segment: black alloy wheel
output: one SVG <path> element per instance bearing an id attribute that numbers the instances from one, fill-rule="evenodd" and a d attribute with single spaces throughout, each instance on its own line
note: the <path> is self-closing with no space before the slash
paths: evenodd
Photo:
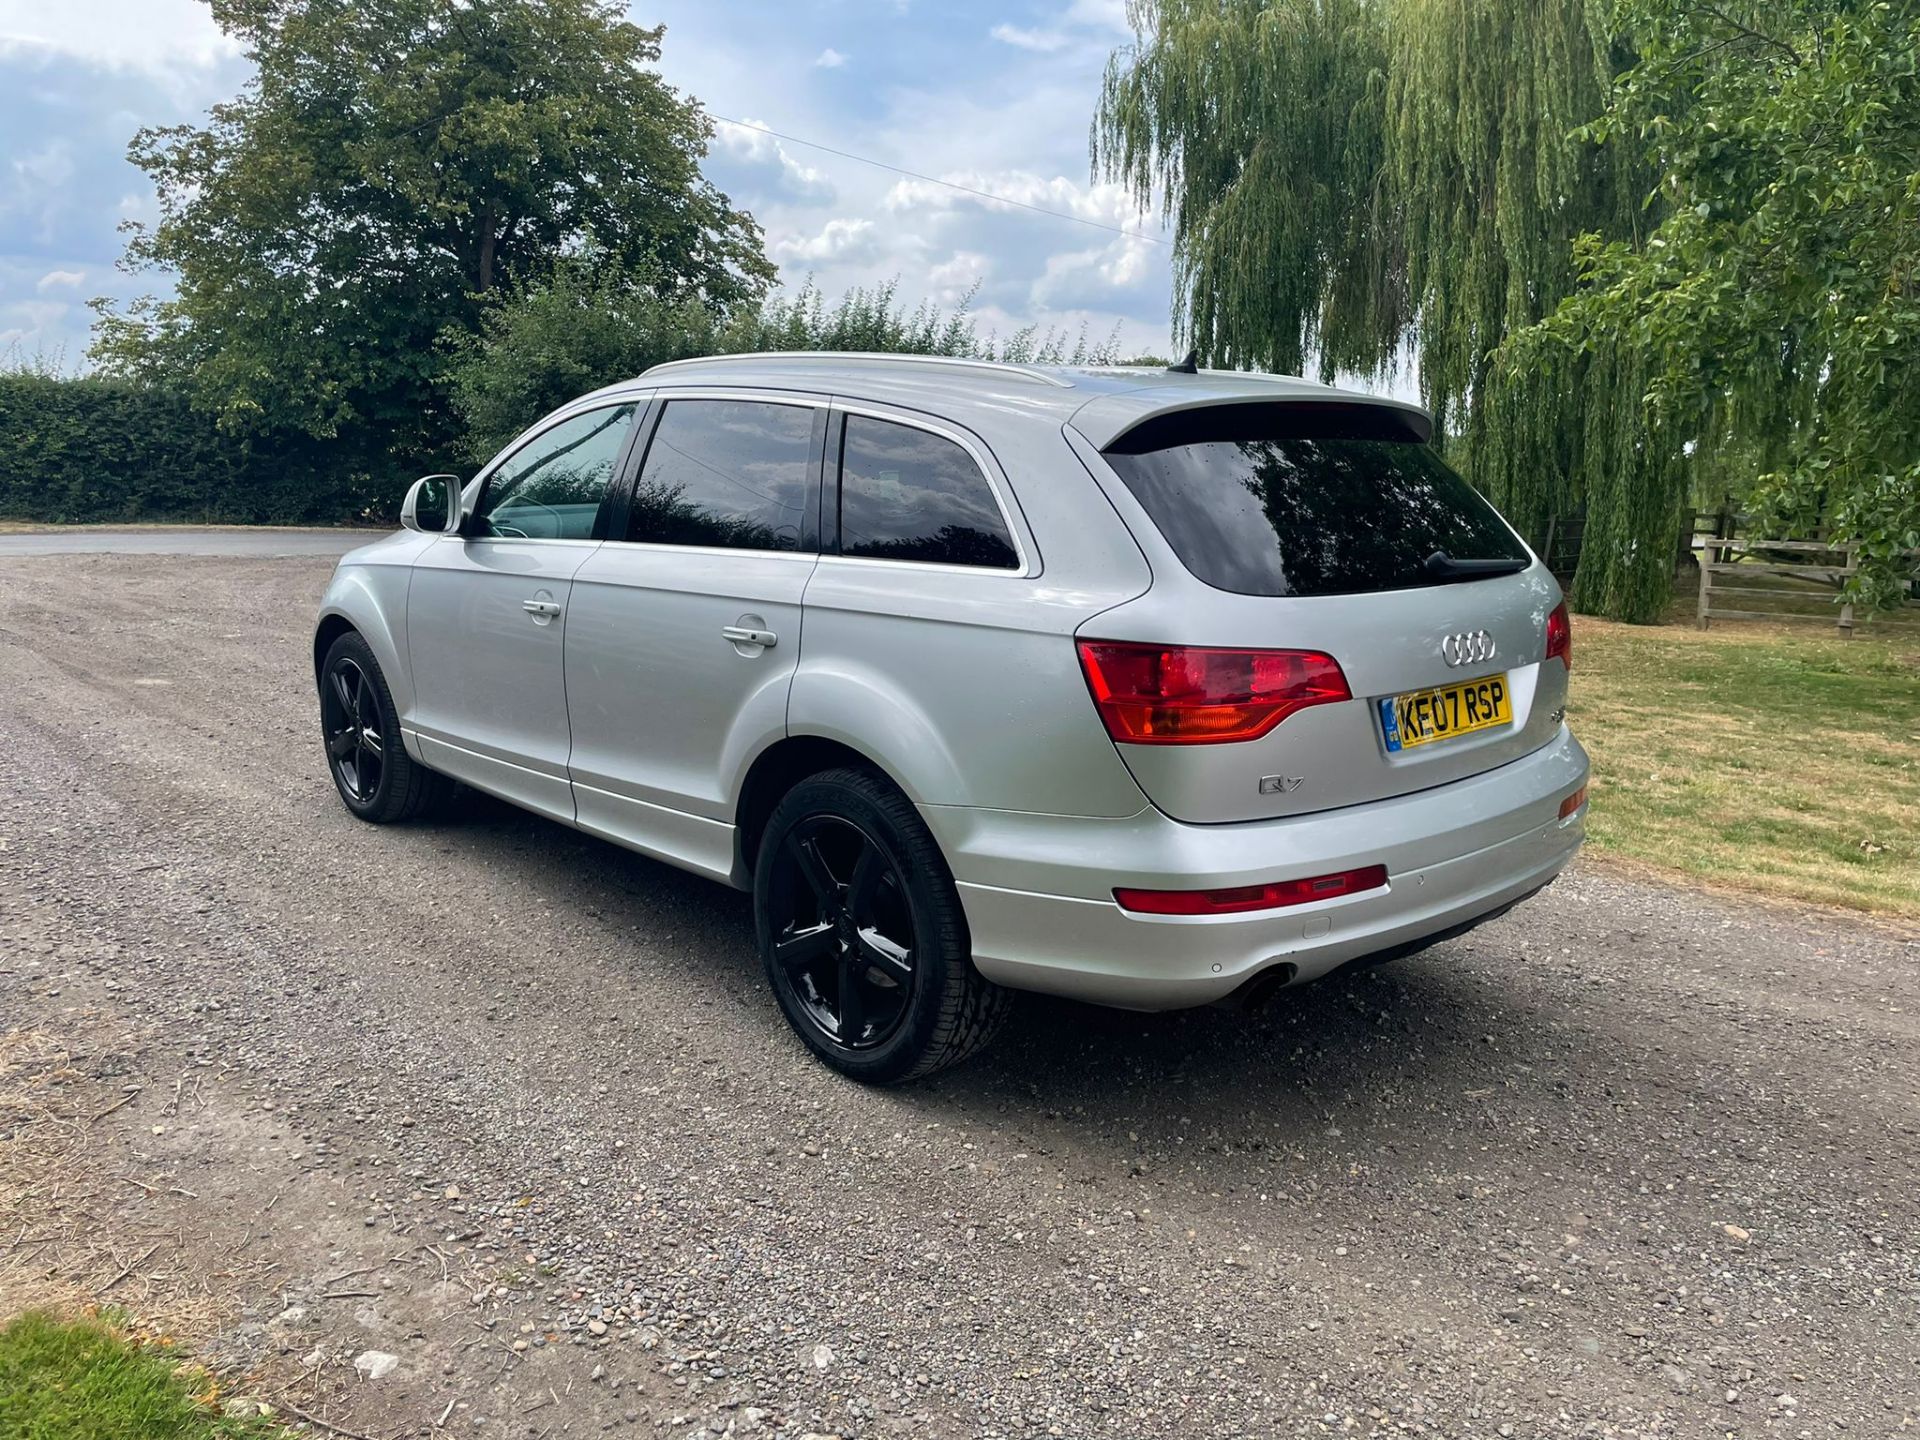
<path id="1" fill-rule="evenodd" d="M 772 871 L 770 913 L 775 925 L 772 959 L 803 1013 L 825 1041 L 849 1051 L 871 1050 L 891 1037 L 904 1019 L 915 978 L 912 912 L 898 869 L 879 843 L 852 820 L 829 812 L 807 816 L 784 834 Z"/>
<path id="2" fill-rule="evenodd" d="M 384 725 L 370 681 L 360 662 L 352 655 L 340 654 L 329 665 L 322 688 L 322 714 L 328 754 L 338 784 L 349 800 L 369 806 L 377 796 L 386 767 Z"/>
<path id="3" fill-rule="evenodd" d="M 328 649 L 318 671 L 322 728 L 330 773 L 343 802 L 356 817 L 376 824 L 412 818 L 431 808 L 454 789 L 453 782 L 409 757 L 402 740 L 396 707 L 375 655 L 362 636 L 350 631 L 339 635 Z"/>
<path id="4" fill-rule="evenodd" d="M 986 981 L 972 964 L 971 945 L 957 890 L 940 851 L 913 804 L 885 778 L 869 770 L 845 767 L 800 780 L 775 807 L 758 842 L 754 889 L 757 932 L 768 980 L 789 1022 L 812 1051 L 842 1073 L 869 1083 L 885 1084 L 914 1079 L 969 1057 L 989 1040 L 1008 1011 L 1010 993 Z"/>

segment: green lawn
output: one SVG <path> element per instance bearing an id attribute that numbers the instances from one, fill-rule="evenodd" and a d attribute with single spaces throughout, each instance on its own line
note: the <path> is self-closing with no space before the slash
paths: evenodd
<path id="1" fill-rule="evenodd" d="M 1595 777 L 1589 831 L 1593 848 L 1721 884 L 1907 918 L 1920 917 L 1920 631 L 1909 629 L 1845 641 L 1813 627 L 1726 623 L 1704 633 L 1685 625 L 1636 627 L 1577 617 L 1570 719 L 1594 759 Z"/>
<path id="2" fill-rule="evenodd" d="M 288 1440 L 291 1433 L 263 1419 L 240 1420 L 222 1416 L 201 1392 L 209 1387 L 205 1375 L 182 1371 L 180 1357 L 164 1347 L 132 1341 L 97 1321 L 62 1322 L 40 1314 L 26 1314 L 0 1328 L 0 1440 Z"/>

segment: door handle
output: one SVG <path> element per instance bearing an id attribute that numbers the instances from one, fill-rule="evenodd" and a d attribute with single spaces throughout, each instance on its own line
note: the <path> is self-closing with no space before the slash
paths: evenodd
<path id="1" fill-rule="evenodd" d="M 733 644 L 747 644 L 770 648 L 777 643 L 777 634 L 769 630 L 735 625 L 730 625 L 722 628 L 721 633 L 724 638 Z"/>
<path id="2" fill-rule="evenodd" d="M 563 608 L 559 602 L 536 600 L 523 601 L 523 610 L 529 614 L 538 617 L 553 617 L 561 615 Z"/>

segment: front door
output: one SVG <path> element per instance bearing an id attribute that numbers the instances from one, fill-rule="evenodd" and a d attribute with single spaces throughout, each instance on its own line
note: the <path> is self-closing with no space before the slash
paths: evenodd
<path id="1" fill-rule="evenodd" d="M 739 395 L 665 393 L 631 497 L 616 509 L 625 523 L 576 572 L 566 639 L 566 669 L 573 742 L 571 765 L 580 828 L 722 878 L 732 869 L 733 799 L 751 759 L 785 733 L 787 697 L 800 654 L 801 598 L 815 563 L 818 481 L 826 398 L 762 400 Z"/>
<path id="2" fill-rule="evenodd" d="M 539 431 L 493 465 L 483 481 L 477 504 L 462 533 L 437 540 L 416 561 L 408 598 L 407 625 L 415 704 L 410 720 L 422 758 L 430 767 L 543 814 L 570 821 L 575 817 L 566 764 L 570 742 L 564 678 L 564 646 L 575 572 L 601 546 L 601 508 L 631 435 L 637 405 L 629 402 L 576 412 Z"/>

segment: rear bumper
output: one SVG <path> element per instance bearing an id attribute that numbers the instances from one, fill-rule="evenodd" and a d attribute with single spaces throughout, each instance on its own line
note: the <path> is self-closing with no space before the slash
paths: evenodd
<path id="1" fill-rule="evenodd" d="M 1570 861 L 1584 837 L 1585 808 L 1562 820 L 1557 807 L 1588 778 L 1588 757 L 1564 725 L 1552 743 L 1521 759 L 1473 778 L 1388 800 L 1284 820 L 1212 826 L 1183 824 L 1150 809 L 1120 820 L 927 806 L 921 808 L 953 869 L 970 926 L 975 960 L 983 974 L 1000 984 L 1141 1010 L 1180 1008 L 1220 1000 L 1275 966 L 1290 983 L 1313 979 L 1349 961 L 1436 937 L 1504 908 L 1547 883 Z M 1205 917 L 1152 916 L 1123 911 L 1111 898 L 1115 887 L 1210 890 L 1333 872 L 1384 863 L 1390 879 L 1385 889 L 1276 911 Z"/>

